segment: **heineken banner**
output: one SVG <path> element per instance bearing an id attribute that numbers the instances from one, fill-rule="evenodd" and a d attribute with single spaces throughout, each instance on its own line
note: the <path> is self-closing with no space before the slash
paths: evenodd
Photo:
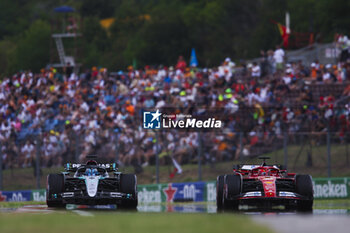
<path id="1" fill-rule="evenodd" d="M 138 199 L 140 204 L 170 202 L 215 202 L 216 198 L 216 181 L 211 181 L 209 182 L 172 183 L 164 184 L 138 185 Z M 332 199 L 349 198 L 350 186 L 350 178 L 313 178 L 314 195 L 315 199 Z M 41 190 L 21 191 L 0 191 L 0 201 L 40 201 L 42 202 L 46 200 L 46 190 L 42 189 Z"/>
<path id="2" fill-rule="evenodd" d="M 313 178 L 314 194 L 314 198 L 317 199 L 330 199 L 345 198 L 349 198 L 350 184 L 350 178 L 315 178 L 314 180 Z"/>

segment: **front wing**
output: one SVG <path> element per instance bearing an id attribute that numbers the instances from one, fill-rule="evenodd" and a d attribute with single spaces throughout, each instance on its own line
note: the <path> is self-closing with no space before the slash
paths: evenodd
<path id="1" fill-rule="evenodd" d="M 137 197 L 130 194 L 118 192 L 110 192 L 98 191 L 96 195 L 93 197 L 88 196 L 85 192 L 81 191 L 77 191 L 71 192 L 67 191 L 69 192 L 58 193 L 60 194 L 54 194 L 51 198 L 51 200 L 58 199 L 56 200 L 61 200 L 65 204 L 75 204 L 96 205 L 117 204 L 123 203 L 122 202 L 122 201 L 127 200 L 133 200 L 137 199 Z"/>
<path id="2" fill-rule="evenodd" d="M 264 192 L 257 191 L 253 192 L 241 193 L 240 195 L 232 196 L 227 197 L 228 200 L 232 200 L 239 201 L 239 204 L 244 205 L 259 205 L 257 206 L 266 205 L 295 205 L 300 201 L 306 201 L 313 200 L 308 197 L 292 192 L 286 192 L 280 191 L 278 196 L 272 197 L 268 197 L 264 196 Z"/>

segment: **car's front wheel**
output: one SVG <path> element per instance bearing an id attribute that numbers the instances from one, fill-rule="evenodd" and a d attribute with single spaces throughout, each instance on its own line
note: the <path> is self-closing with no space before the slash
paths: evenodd
<path id="1" fill-rule="evenodd" d="M 296 190 L 297 193 L 307 198 L 307 200 L 298 200 L 297 205 L 297 209 L 300 211 L 312 211 L 313 203 L 313 190 L 312 179 L 310 175 L 302 175 L 298 174 L 295 178 Z"/>
<path id="2" fill-rule="evenodd" d="M 224 180 L 224 187 L 223 204 L 223 208 L 226 210 L 238 210 L 239 204 L 239 200 L 234 198 L 241 193 L 241 176 L 237 174 L 232 174 L 234 175 L 225 175 Z"/>
<path id="3" fill-rule="evenodd" d="M 217 210 L 220 211 L 223 209 L 223 197 L 224 181 L 224 177 L 225 176 L 221 175 L 217 177 L 216 188 L 216 200 Z"/>
<path id="4" fill-rule="evenodd" d="M 62 199 L 59 195 L 60 194 L 64 191 L 64 178 L 62 174 L 49 174 L 47 177 L 47 183 L 46 198 L 46 202 L 48 207 L 65 207 L 65 204 L 63 204 Z"/>
<path id="5" fill-rule="evenodd" d="M 121 174 L 120 181 L 120 192 L 125 193 L 132 196 L 128 199 L 123 200 L 121 204 L 118 205 L 119 208 L 126 209 L 136 209 L 138 204 L 137 189 L 137 180 L 136 175 L 132 174 Z"/>

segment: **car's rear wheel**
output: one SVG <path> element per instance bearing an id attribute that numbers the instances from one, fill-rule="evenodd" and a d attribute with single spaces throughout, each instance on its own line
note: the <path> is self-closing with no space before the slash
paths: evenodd
<path id="1" fill-rule="evenodd" d="M 312 179 L 310 175 L 302 175 L 298 174 L 295 178 L 296 190 L 297 193 L 307 198 L 307 200 L 298 200 L 297 205 L 297 209 L 301 211 L 312 211 L 313 201 L 313 190 Z"/>
<path id="2" fill-rule="evenodd" d="M 136 209 L 138 204 L 137 189 L 137 180 L 136 175 L 132 174 L 121 174 L 120 179 L 120 192 L 125 193 L 131 195 L 130 199 L 123 200 L 121 204 L 118 205 L 119 208 L 126 209 Z"/>
<path id="3" fill-rule="evenodd" d="M 46 198 L 46 202 L 48 207 L 65 207 L 65 205 L 62 200 L 62 198 L 58 195 L 61 194 L 64 190 L 64 178 L 62 174 L 49 174 L 47 177 L 47 183 Z"/>
<path id="4" fill-rule="evenodd" d="M 223 197 L 224 181 L 224 177 L 225 176 L 221 175 L 217 177 L 216 188 L 216 200 L 217 210 L 219 211 L 223 209 Z"/>
<path id="5" fill-rule="evenodd" d="M 226 210 L 238 210 L 239 205 L 239 201 L 236 196 L 240 194 L 241 192 L 241 179 L 240 175 L 236 174 L 232 174 L 234 175 L 225 175 L 224 180 L 224 187 L 223 204 L 223 208 Z"/>

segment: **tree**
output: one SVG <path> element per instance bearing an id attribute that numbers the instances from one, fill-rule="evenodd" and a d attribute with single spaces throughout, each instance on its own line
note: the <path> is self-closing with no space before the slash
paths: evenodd
<path id="1" fill-rule="evenodd" d="M 84 17 L 88 17 L 97 16 L 102 19 L 104 18 L 108 18 L 113 16 L 116 5 L 114 0 L 97 0 L 99 1 L 93 0 L 84 0 L 80 9 L 81 15 Z"/>
<path id="2" fill-rule="evenodd" d="M 20 36 L 17 42 L 17 46 L 14 52 L 14 59 L 10 65 L 10 69 L 14 72 L 21 69 L 25 70 L 30 69 L 34 71 L 38 71 L 49 63 L 50 37 L 50 27 L 48 23 L 44 21 L 37 20 Z"/>
<path id="3" fill-rule="evenodd" d="M 0 77 L 5 74 L 8 74 L 9 69 L 8 71 L 9 66 L 11 63 L 11 54 L 13 54 L 15 49 L 15 43 L 10 40 L 3 40 L 1 41 L 0 42 Z"/>
<path id="4" fill-rule="evenodd" d="M 107 66 L 104 64 L 100 64 L 100 62 L 103 58 L 105 53 L 109 53 L 108 52 L 111 46 L 110 40 L 107 35 L 107 33 L 101 26 L 97 17 L 88 17 L 84 19 L 82 32 L 83 34 L 82 40 L 83 50 L 84 55 L 82 59 L 83 65 L 90 67 L 96 65 Z"/>

